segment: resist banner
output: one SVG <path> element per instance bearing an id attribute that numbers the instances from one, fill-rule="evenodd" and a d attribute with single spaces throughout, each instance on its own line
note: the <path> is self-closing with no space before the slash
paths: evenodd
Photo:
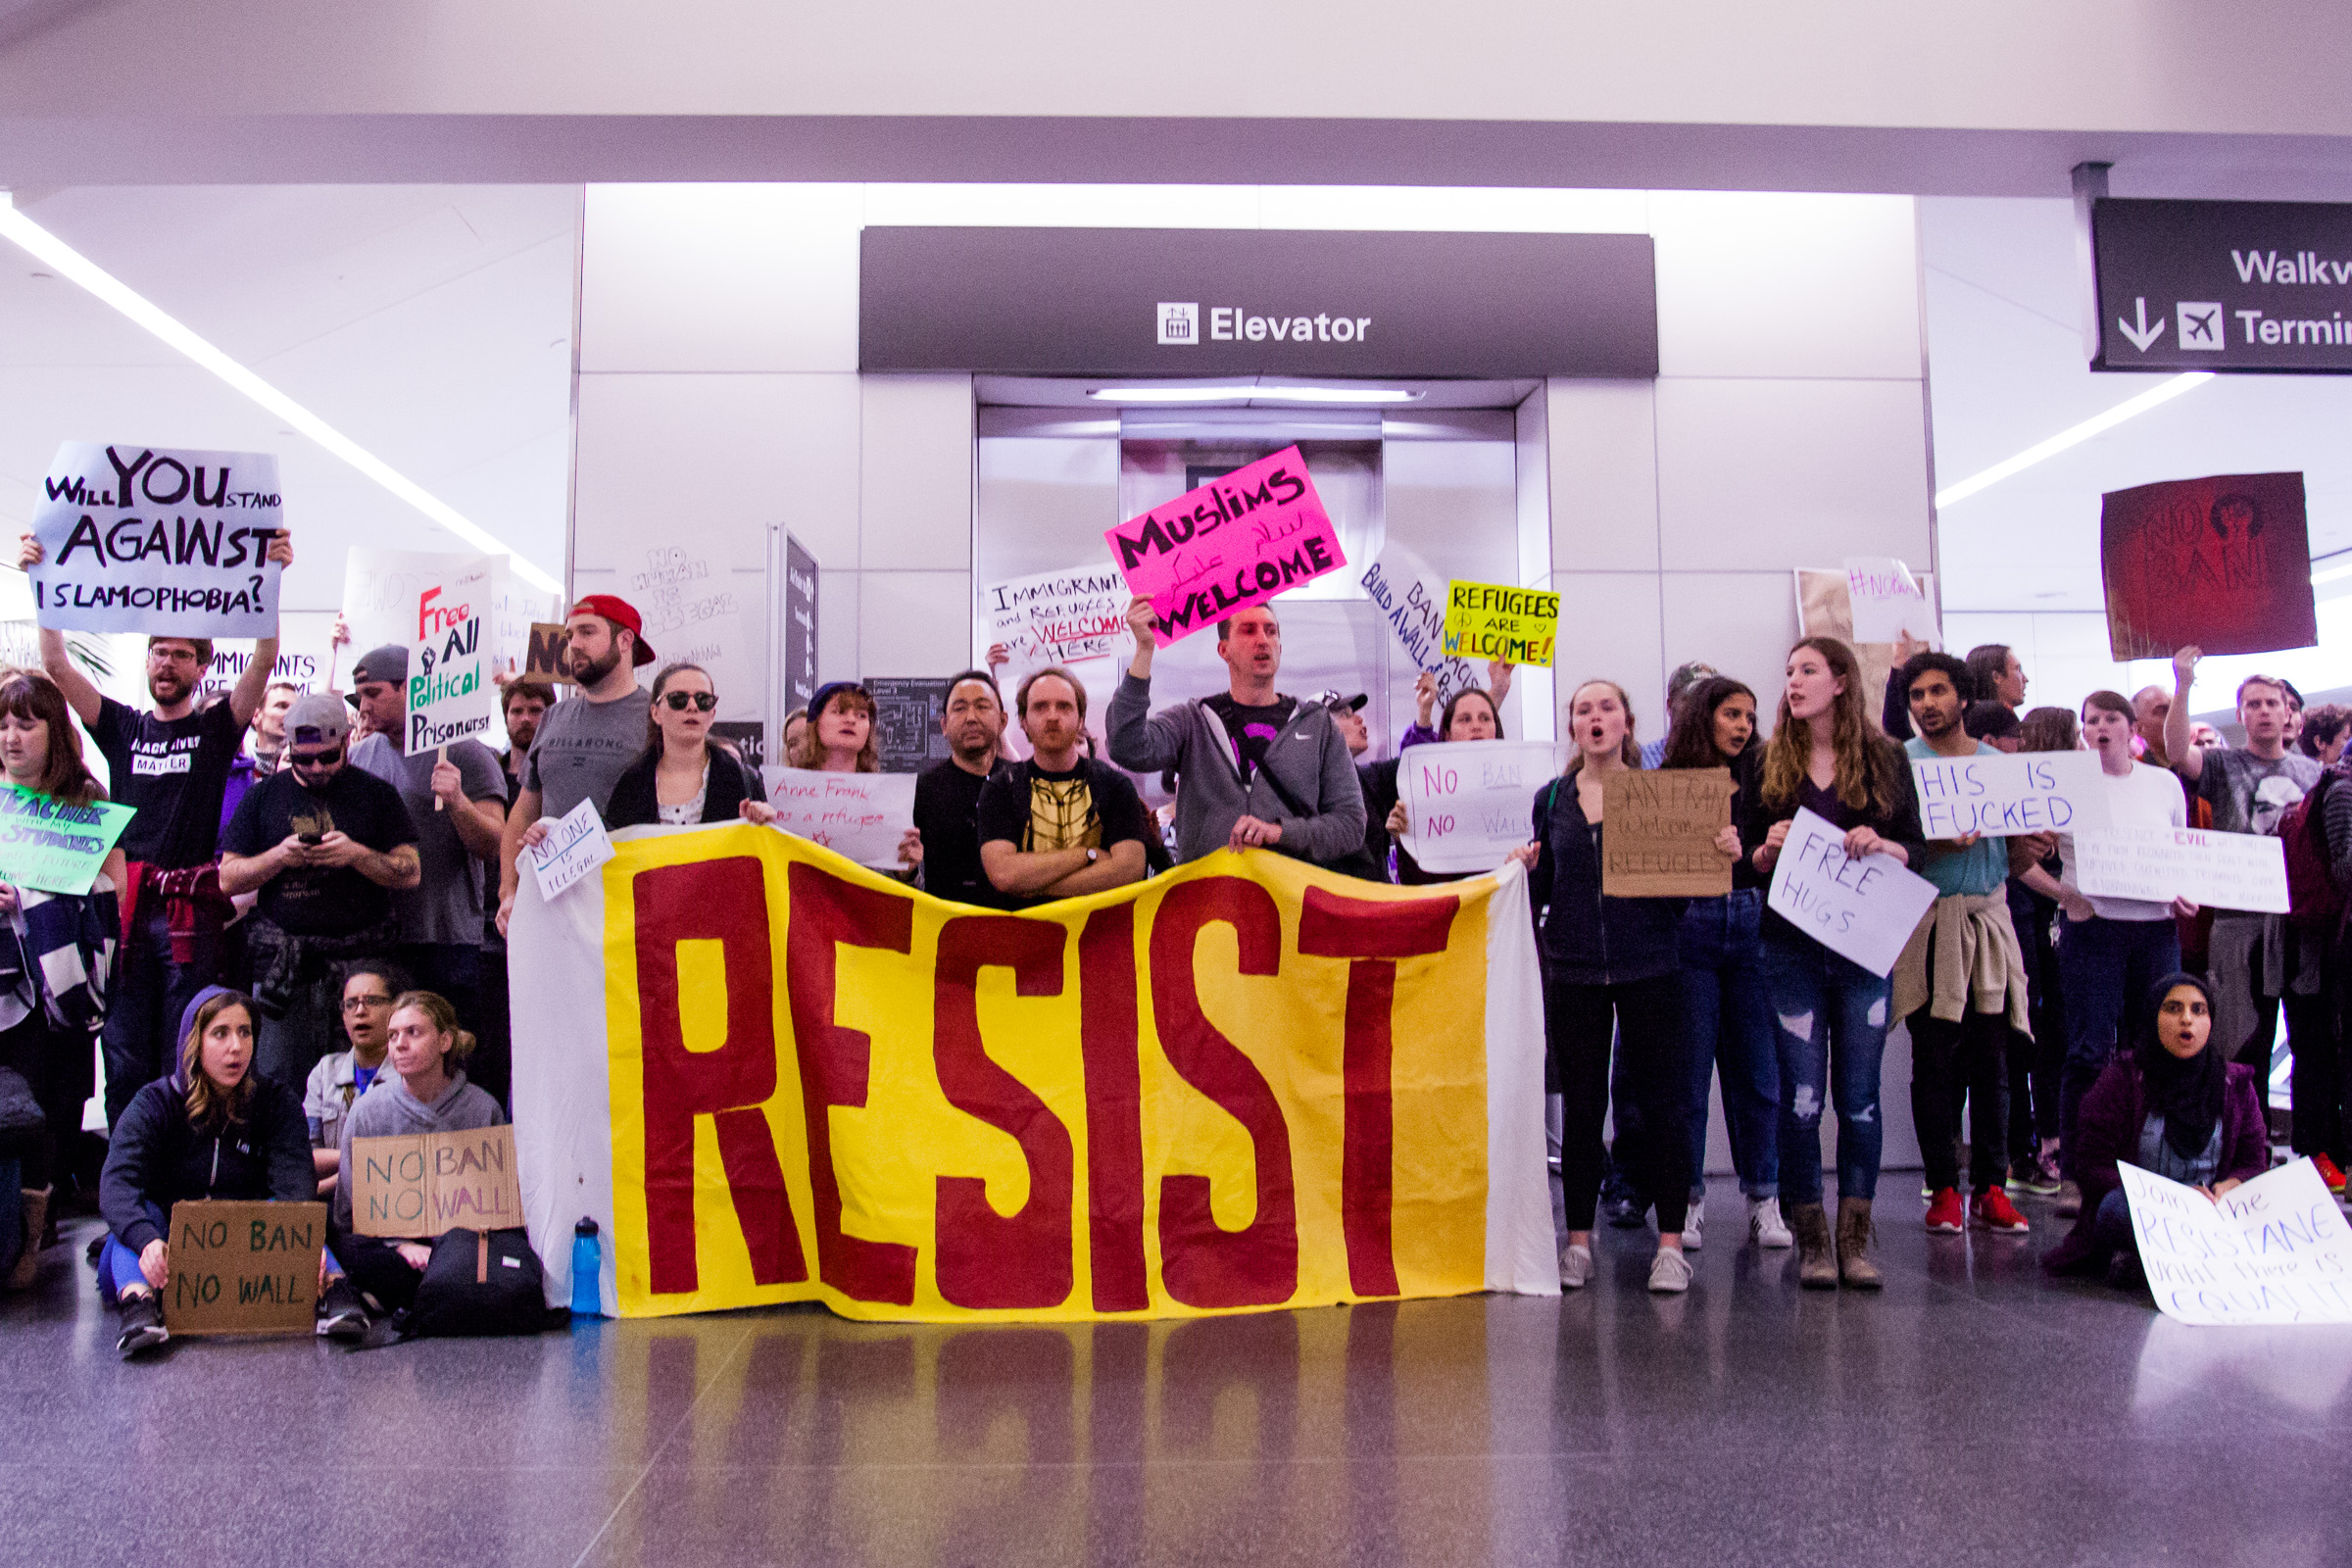
<path id="1" fill-rule="evenodd" d="M 277 631 L 279 566 L 265 560 L 270 545 L 284 528 L 275 458 L 271 455 L 153 449 L 144 446 L 67 442 L 52 462 L 31 517 L 31 530 L 45 548 L 44 562 L 30 569 L 39 625 L 61 629 L 217 638 L 267 638 Z"/>
<path id="2" fill-rule="evenodd" d="M 1541 1002 L 1523 880 L 1515 873 L 1431 892 L 1372 887 L 1267 854 L 1219 854 L 1141 885 L 1016 916 L 945 904 L 784 835 L 748 826 L 630 830 L 603 874 L 552 906 L 523 890 L 513 929 L 518 1157 L 551 1300 L 567 1299 L 571 1227 L 586 1211 L 611 1237 L 606 1301 L 623 1315 L 658 1315 L 811 1298 L 856 1319 L 931 1320 L 1175 1316 L 1497 1289 L 1547 1295 L 1558 1289 L 1544 1159 Z"/>

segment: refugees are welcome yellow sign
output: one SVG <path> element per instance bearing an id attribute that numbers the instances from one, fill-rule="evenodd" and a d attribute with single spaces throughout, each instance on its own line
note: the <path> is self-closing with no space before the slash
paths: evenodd
<path id="1" fill-rule="evenodd" d="M 1504 660 L 1514 663 L 1549 667 L 1553 662 L 1560 596 L 1555 592 L 1456 580 L 1448 583 L 1443 649 L 1447 656 L 1473 660 Z"/>

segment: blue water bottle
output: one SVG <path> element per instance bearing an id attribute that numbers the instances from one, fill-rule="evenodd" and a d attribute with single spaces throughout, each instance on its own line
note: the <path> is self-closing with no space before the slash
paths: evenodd
<path id="1" fill-rule="evenodd" d="M 598 1223 L 592 1217 L 582 1217 L 576 1225 L 571 1263 L 571 1293 L 570 1309 L 574 1318 L 601 1317 L 601 1253 Z"/>

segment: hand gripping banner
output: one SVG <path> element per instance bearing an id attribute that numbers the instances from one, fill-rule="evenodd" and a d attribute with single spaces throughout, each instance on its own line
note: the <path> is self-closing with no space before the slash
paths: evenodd
<path id="1" fill-rule="evenodd" d="M 607 1308 L 635 1317 L 814 1299 L 853 1319 L 938 1321 L 1174 1316 L 1494 1290 L 1557 1291 L 1542 1124 L 1543 1014 L 1523 879 L 1514 871 L 1432 889 L 1396 889 L 1335 876 L 1268 853 L 1221 854 L 1127 889 L 1010 915 L 939 901 L 770 828 L 735 826 L 623 832 L 604 871 L 545 905 L 525 879 L 511 938 L 517 1147 L 528 1215 L 554 1301 L 566 1300 L 573 1224 L 593 1216 L 606 1236 Z"/>

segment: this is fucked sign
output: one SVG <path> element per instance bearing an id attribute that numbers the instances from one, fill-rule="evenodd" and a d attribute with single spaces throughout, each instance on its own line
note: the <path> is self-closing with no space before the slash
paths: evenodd
<path id="1" fill-rule="evenodd" d="M 466 1131 L 353 1140 L 353 1225 L 358 1234 L 382 1238 L 430 1239 L 458 1227 L 479 1231 L 514 1228 L 523 1223 L 512 1126 Z"/>

